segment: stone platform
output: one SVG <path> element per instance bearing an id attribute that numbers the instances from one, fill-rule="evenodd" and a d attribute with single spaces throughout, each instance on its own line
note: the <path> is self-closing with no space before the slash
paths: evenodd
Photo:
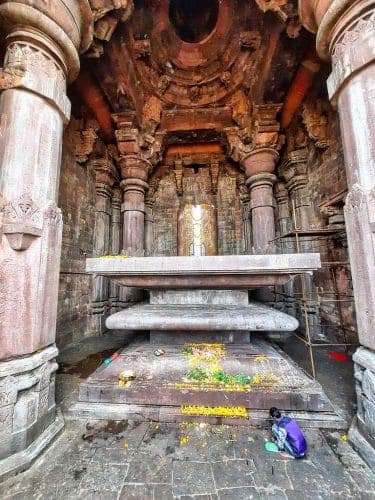
<path id="1" fill-rule="evenodd" d="M 193 304 L 187 307 L 187 305 L 169 304 L 158 305 L 143 303 L 130 306 L 110 316 L 105 323 L 108 329 L 177 331 L 204 331 L 208 332 L 225 330 L 248 331 L 293 331 L 297 329 L 299 324 L 296 319 L 261 303 L 251 301 L 245 306 L 232 306 L 207 304 L 203 305 Z"/>
<path id="2" fill-rule="evenodd" d="M 71 410 L 72 416 L 84 418 L 124 418 L 133 417 L 138 413 L 141 419 L 150 418 L 157 421 L 180 421 L 199 418 L 230 423 L 238 420 L 230 416 L 199 414 L 199 410 L 194 414 L 194 407 L 201 406 L 208 408 L 229 408 L 240 407 L 249 415 L 242 419 L 249 423 L 263 424 L 270 406 L 277 406 L 286 411 L 301 413 L 308 419 L 308 415 L 314 415 L 314 420 L 327 421 L 334 427 L 341 421 L 336 415 L 332 405 L 324 393 L 319 383 L 311 379 L 283 352 L 265 341 L 257 339 L 250 345 L 224 346 L 220 344 L 188 344 L 177 346 L 158 346 L 165 350 L 165 354 L 159 357 L 154 354 L 155 346 L 140 345 L 121 350 L 119 358 L 107 366 L 103 365 L 80 386 L 78 401 Z M 136 378 L 125 387 L 119 386 L 118 373 L 130 369 L 136 372 Z M 206 380 L 197 380 L 190 378 L 194 373 L 198 375 L 205 370 L 211 374 Z M 238 382 L 239 378 L 247 379 L 252 381 L 245 384 Z M 219 382 L 212 374 L 212 365 L 217 377 L 219 371 Z M 252 415 L 256 421 L 252 421 Z"/>
<path id="3" fill-rule="evenodd" d="M 109 277 L 112 281 L 125 286 L 159 290 L 174 289 L 255 289 L 272 285 L 281 285 L 287 282 L 294 276 L 301 273 L 309 273 L 321 267 L 320 254 L 314 253 L 299 254 L 239 255 L 213 256 L 131 257 L 121 256 L 90 258 L 86 260 L 86 271 L 91 274 Z"/>

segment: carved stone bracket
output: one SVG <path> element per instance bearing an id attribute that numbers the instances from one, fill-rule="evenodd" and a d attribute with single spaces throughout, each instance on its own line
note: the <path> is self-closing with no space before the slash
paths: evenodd
<path id="1" fill-rule="evenodd" d="M 321 99 L 318 99 L 313 101 L 309 101 L 304 104 L 302 114 L 303 119 L 310 138 L 314 141 L 317 147 L 323 149 L 327 148 L 330 144 L 328 137 L 327 130 L 328 121 L 326 105 Z"/>
<path id="2" fill-rule="evenodd" d="M 104 53 L 103 41 L 110 41 L 115 30 L 119 23 L 127 21 L 133 12 L 134 6 L 133 0 L 89 0 L 90 5 L 93 13 L 94 23 L 94 39 L 89 49 L 85 52 L 85 56 L 89 58 L 98 58 Z"/>
<path id="3" fill-rule="evenodd" d="M 255 121 L 253 142 L 256 148 L 261 148 L 266 147 L 280 149 L 282 144 L 279 137 L 280 125 L 277 120 L 277 116 L 284 104 L 262 104 L 254 106 L 254 113 Z"/>
<path id="4" fill-rule="evenodd" d="M 43 208 L 39 207 L 32 199 L 29 194 L 25 193 L 14 200 L 3 203 L 0 213 L 2 216 L 2 232 L 6 237 L 12 249 L 18 251 L 27 250 L 35 239 L 42 236 L 43 228 L 45 224 L 49 225 L 56 225 L 61 222 L 61 213 L 55 204 L 51 203 Z"/>
<path id="5" fill-rule="evenodd" d="M 307 184 L 308 180 L 307 173 L 307 149 L 303 148 L 295 151 L 290 152 L 279 168 L 279 176 L 286 181 L 288 190 L 293 190 L 294 186 L 298 184 Z"/>

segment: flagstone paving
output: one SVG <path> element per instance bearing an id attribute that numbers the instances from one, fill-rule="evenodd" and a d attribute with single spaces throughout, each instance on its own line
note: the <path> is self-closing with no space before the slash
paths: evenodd
<path id="1" fill-rule="evenodd" d="M 42 457 L 37 460 L 30 470 L 6 481 L 0 485 L 0 499 L 129 499 L 146 500 L 190 499 L 296 499 L 375 498 L 375 476 L 345 440 L 346 436 L 342 433 L 313 430 L 306 431 L 309 447 L 308 458 L 301 460 L 284 459 L 279 453 L 267 453 L 264 448 L 264 441 L 270 437 L 268 431 L 254 428 L 218 426 L 213 426 L 199 422 L 178 424 L 162 424 L 151 422 L 105 422 L 87 423 L 71 421 L 67 423 L 65 431 Z"/>

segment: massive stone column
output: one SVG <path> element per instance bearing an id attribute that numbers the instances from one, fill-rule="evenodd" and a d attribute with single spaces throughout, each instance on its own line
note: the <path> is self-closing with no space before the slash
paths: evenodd
<path id="1" fill-rule="evenodd" d="M 1 72 L 0 84 L 3 90 L 0 103 L 1 122 L 0 139 L 0 193 L 1 199 L 0 228 L 1 243 L 0 252 L 0 477 L 25 468 L 63 427 L 63 421 L 56 411 L 54 393 L 54 381 L 57 365 L 54 360 L 56 356 L 55 336 L 62 222 L 60 209 L 56 205 L 58 190 L 63 127 L 70 117 L 70 103 L 66 95 L 66 83 L 77 75 L 79 68 L 78 50 L 81 39 L 81 12 L 79 2 L 57 0 L 52 4 L 41 0 L 32 2 L 0 1 L 0 23 L 6 32 L 4 68 Z"/>
<path id="2" fill-rule="evenodd" d="M 136 255 L 140 256 L 144 255 L 145 245 L 145 194 L 148 187 L 147 181 L 150 168 L 150 163 L 137 156 L 128 156 L 121 160 L 121 168 L 122 178 L 121 187 L 123 190 L 123 203 L 122 207 L 123 219 L 123 251 L 131 255 Z"/>
<path id="3" fill-rule="evenodd" d="M 279 156 L 276 150 L 269 148 L 261 148 L 253 151 L 240 162 L 244 168 L 247 179 L 246 183 L 249 187 L 250 193 L 250 203 L 252 234 L 252 242 L 253 248 L 256 253 L 273 253 L 275 250 L 275 217 L 274 213 L 275 205 L 273 194 L 273 185 L 277 179 L 273 173 Z"/>
<path id="4" fill-rule="evenodd" d="M 347 174 L 349 192 L 346 200 L 345 215 L 357 316 L 359 340 L 362 345 L 353 357 L 356 364 L 356 373 L 358 401 L 358 413 L 350 433 L 351 440 L 363 454 L 370 464 L 375 466 L 375 292 L 375 137 L 373 131 L 375 117 L 375 0 L 334 0 L 323 15 L 312 10 L 319 27 L 317 38 L 317 49 L 321 57 L 332 62 L 332 72 L 328 80 L 328 88 L 331 101 L 336 104 L 339 111 Z"/>

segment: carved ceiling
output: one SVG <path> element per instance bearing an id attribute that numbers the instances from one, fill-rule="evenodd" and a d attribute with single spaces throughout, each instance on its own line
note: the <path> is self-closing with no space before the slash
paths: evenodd
<path id="1" fill-rule="evenodd" d="M 90 73 L 100 90 L 111 114 L 124 114 L 129 125 L 140 128 L 148 133 L 165 132 L 177 142 L 185 142 L 218 138 L 215 132 L 228 127 L 236 127 L 243 132 L 243 138 L 254 128 L 254 109 L 258 104 L 282 103 L 305 52 L 311 44 L 311 36 L 298 25 L 297 0 L 189 0 L 110 0 L 90 0 L 95 19 L 94 42 L 84 56 L 83 69 Z"/>

